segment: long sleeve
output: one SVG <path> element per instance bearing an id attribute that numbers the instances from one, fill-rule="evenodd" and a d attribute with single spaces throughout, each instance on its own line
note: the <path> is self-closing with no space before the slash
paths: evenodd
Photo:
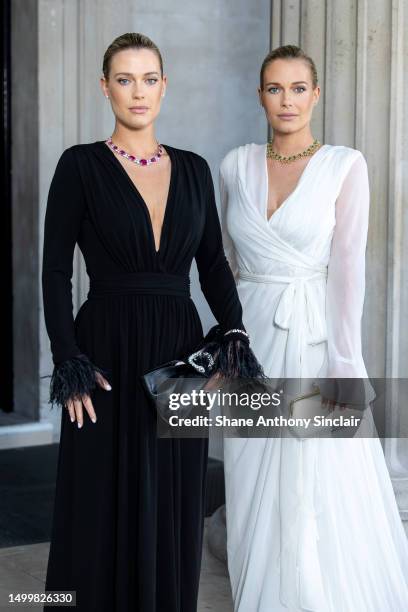
<path id="1" fill-rule="evenodd" d="M 50 341 L 54 367 L 50 385 L 50 402 L 64 406 L 69 399 L 80 398 L 94 389 L 96 385 L 96 372 L 103 373 L 98 367 L 91 363 L 88 357 L 82 353 L 76 342 L 73 313 L 72 292 L 73 255 L 85 209 L 85 203 L 73 148 L 65 150 L 58 162 L 50 187 L 45 218 L 43 251 L 42 282 L 45 324 Z"/>
<path id="2" fill-rule="evenodd" d="M 228 199 L 228 190 L 224 175 L 225 171 L 223 165 L 220 167 L 219 178 L 219 183 L 221 206 L 221 224 L 222 238 L 225 254 L 236 282 L 238 278 L 238 268 L 234 244 L 228 230 L 227 221 Z"/>
<path id="3" fill-rule="evenodd" d="M 242 309 L 239 299 L 233 274 L 224 251 L 221 228 L 217 210 L 213 183 L 210 170 L 206 163 L 206 179 L 205 183 L 207 212 L 204 230 L 196 256 L 196 260 L 201 288 L 215 317 L 224 330 L 235 328 L 244 329 L 242 319 Z"/>
<path id="4" fill-rule="evenodd" d="M 81 352 L 76 343 L 74 328 L 72 293 L 73 253 L 78 236 L 85 207 L 82 189 L 74 155 L 72 149 L 66 149 L 59 160 L 50 187 L 45 218 L 43 252 L 42 280 L 44 315 L 47 330 L 51 345 L 51 349 L 54 365 L 76 355 Z"/>
<path id="5" fill-rule="evenodd" d="M 224 252 L 221 228 L 216 205 L 213 182 L 208 164 L 205 165 L 206 178 L 205 183 L 206 205 L 207 209 L 204 230 L 196 255 L 196 259 L 201 288 L 215 317 L 219 323 L 220 329 L 213 337 L 210 330 L 210 336 L 205 345 L 205 351 L 213 356 L 215 364 L 213 372 L 227 378 L 254 378 L 263 376 L 263 370 L 249 346 L 249 338 L 240 333 L 232 330 L 245 330 L 242 319 L 242 307 L 239 299 L 234 277 Z"/>
<path id="6" fill-rule="evenodd" d="M 361 380 L 348 383 L 339 381 L 335 395 L 337 400 L 342 402 L 366 404 L 376 396 L 368 381 L 362 381 L 367 375 L 362 354 L 361 329 L 365 291 L 365 261 L 369 216 L 369 203 L 370 197 L 367 164 L 363 155 L 359 155 L 352 165 L 344 181 L 339 195 L 336 201 L 336 223 L 332 240 L 328 269 L 326 304 L 326 312 L 328 347 L 328 366 L 327 377 L 339 379 L 352 378 Z M 334 400 L 333 393 L 329 391 L 330 386 L 328 383 L 326 396 Z"/>
<path id="7" fill-rule="evenodd" d="M 331 248 L 328 270 L 326 306 L 326 316 L 328 335 L 328 357 L 329 361 L 328 376 L 333 377 L 358 377 L 362 375 L 361 321 L 362 317 L 365 291 L 365 254 L 367 239 L 369 211 L 369 188 L 367 166 L 364 156 L 360 155 L 353 163 L 344 181 L 336 203 L 336 223 Z"/>

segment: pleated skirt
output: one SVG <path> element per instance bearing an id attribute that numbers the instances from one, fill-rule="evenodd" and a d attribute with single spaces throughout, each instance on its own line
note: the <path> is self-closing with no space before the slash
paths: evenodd
<path id="1" fill-rule="evenodd" d="M 269 437 L 265 428 L 265 438 L 240 439 L 226 438 L 224 442 L 228 563 L 235 612 L 386 612 L 405 612 L 408 608 L 408 542 L 401 519 L 381 443 L 377 436 L 371 412 L 367 409 L 358 432 L 364 437 L 346 438 L 314 438 L 303 440 L 286 437 Z M 256 286 L 255 290 L 244 284 L 238 287 L 244 311 L 244 324 L 251 337 L 251 346 L 271 378 L 284 376 L 287 338 L 285 332 L 273 325 L 271 316 L 281 288 Z M 309 346 L 305 354 L 305 377 L 316 378 L 327 356 L 326 342 Z"/>
<path id="2" fill-rule="evenodd" d="M 77 609 L 86 612 L 163 612 L 194 612 L 196 608 L 201 560 L 208 439 L 161 439 L 157 437 L 155 412 L 141 385 L 140 376 L 152 367 L 185 355 L 202 339 L 202 325 L 191 298 L 162 295 L 142 295 L 138 294 L 88 299 L 81 307 L 75 319 L 76 337 L 81 350 L 104 371 L 113 390 L 107 391 L 99 387 L 91 394 L 98 421 L 93 424 L 85 411 L 83 428 L 71 422 L 66 408 L 61 412 L 61 433 L 51 542 L 45 590 L 76 591 Z"/>

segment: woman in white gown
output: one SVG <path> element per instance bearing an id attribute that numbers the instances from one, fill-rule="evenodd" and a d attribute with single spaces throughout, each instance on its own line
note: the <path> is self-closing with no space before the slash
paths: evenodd
<path id="1" fill-rule="evenodd" d="M 298 439 L 282 438 L 224 439 L 228 562 L 235 612 L 315 611 L 320 612 L 406 612 L 408 608 L 408 545 L 379 438 Z M 268 377 L 277 377 L 368 377 L 361 352 L 361 323 L 365 286 L 365 258 L 369 205 L 369 187 L 366 161 L 361 152 L 350 147 L 316 143 L 315 152 L 286 163 L 267 157 L 267 145 L 249 144 L 230 151 L 222 162 L 220 174 L 224 247 L 235 277 L 252 346 Z M 314 63 L 297 47 L 285 45 L 266 57 L 261 74 L 260 100 L 273 131 L 272 152 L 289 155 L 304 151 L 313 141 L 309 122 L 320 93 Z"/>

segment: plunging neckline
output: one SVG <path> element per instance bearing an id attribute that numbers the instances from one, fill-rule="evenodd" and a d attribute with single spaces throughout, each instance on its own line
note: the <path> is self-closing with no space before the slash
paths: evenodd
<path id="1" fill-rule="evenodd" d="M 271 221 L 282 207 L 284 207 L 289 200 L 293 197 L 300 187 L 306 175 L 308 170 L 311 165 L 313 160 L 318 156 L 320 152 L 328 146 L 327 144 L 323 144 L 310 158 L 308 162 L 304 168 L 297 182 L 295 187 L 276 209 L 268 219 L 268 210 L 269 186 L 268 166 L 267 161 L 266 151 L 267 145 L 264 145 L 264 165 L 266 184 L 266 193 L 264 209 L 264 218 L 269 225 Z"/>
<path id="2" fill-rule="evenodd" d="M 156 257 L 161 253 L 162 246 L 163 244 L 164 232 L 166 228 L 172 197 L 175 169 L 175 161 L 170 146 L 162 144 L 170 159 L 170 178 L 166 202 L 164 212 L 162 225 L 160 231 L 158 250 L 156 246 L 152 218 L 146 202 L 127 171 L 119 160 L 114 152 L 106 145 L 105 141 L 99 141 L 107 151 L 121 170 L 140 202 L 145 213 L 149 229 L 149 233 L 152 244 L 153 251 Z"/>

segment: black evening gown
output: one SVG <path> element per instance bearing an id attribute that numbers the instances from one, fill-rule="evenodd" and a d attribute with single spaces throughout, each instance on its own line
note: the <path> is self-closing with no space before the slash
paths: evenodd
<path id="1" fill-rule="evenodd" d="M 155 414 L 141 387 L 140 375 L 158 364 L 188 354 L 202 339 L 202 325 L 189 292 L 189 272 L 193 257 L 197 263 L 201 287 L 216 319 L 225 330 L 242 326 L 242 312 L 232 273 L 225 258 L 211 175 L 207 162 L 199 155 L 164 145 L 171 159 L 171 179 L 159 251 L 155 249 L 154 237 L 148 209 L 123 166 L 103 141 L 65 149 L 59 161 L 50 187 L 45 222 L 42 278 L 45 321 L 51 345 L 55 373 L 59 367 L 61 376 L 80 354 L 105 372 L 113 390 L 109 391 L 96 387 L 91 394 L 98 420 L 94 425 L 84 409 L 84 427 L 71 423 L 67 409 L 61 410 L 61 431 L 56 491 L 46 590 L 76 590 L 77 608 L 84 612 L 192 612 L 196 611 L 201 559 L 208 440 L 204 439 L 157 439 Z M 87 298 L 73 319 L 71 282 L 74 246 L 77 242 L 83 254 L 91 284 Z"/>

